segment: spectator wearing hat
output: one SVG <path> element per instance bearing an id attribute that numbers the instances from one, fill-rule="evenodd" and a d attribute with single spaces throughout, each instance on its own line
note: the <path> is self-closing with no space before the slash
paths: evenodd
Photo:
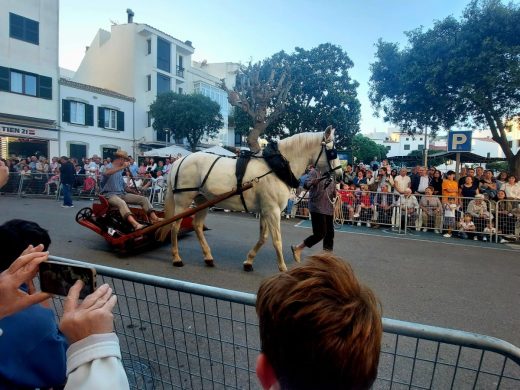
<path id="1" fill-rule="evenodd" d="M 148 216 L 151 222 L 155 223 L 163 220 L 156 215 L 148 198 L 140 195 L 125 192 L 125 183 L 123 177 L 123 171 L 130 166 L 128 155 L 124 150 L 119 150 L 115 152 L 112 167 L 106 169 L 102 177 L 102 188 L 101 193 L 106 196 L 110 205 L 117 207 L 123 219 L 129 222 L 135 230 L 141 229 L 145 227 L 137 221 L 128 207 L 127 203 L 140 205 Z"/>

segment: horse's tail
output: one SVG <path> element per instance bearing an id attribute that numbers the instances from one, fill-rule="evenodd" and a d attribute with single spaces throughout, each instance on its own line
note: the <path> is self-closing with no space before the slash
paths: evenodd
<path id="1" fill-rule="evenodd" d="M 164 203 L 164 218 L 168 219 L 173 217 L 175 212 L 175 201 L 172 186 L 171 180 L 168 181 L 166 188 L 166 193 Z M 172 224 L 168 224 L 160 228 L 156 233 L 156 237 L 159 241 L 164 242 L 166 238 L 171 231 Z"/>

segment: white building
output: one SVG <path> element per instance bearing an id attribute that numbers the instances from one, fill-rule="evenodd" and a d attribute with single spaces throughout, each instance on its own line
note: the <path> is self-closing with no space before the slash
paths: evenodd
<path id="1" fill-rule="evenodd" d="M 58 88 L 59 71 L 58 62 L 59 0 L 0 0 L 0 63 L 0 154 L 5 158 L 14 155 L 20 156 L 42 155 L 47 157 L 59 155 L 58 132 L 59 107 Z"/>
<path id="2" fill-rule="evenodd" d="M 425 140 L 425 135 L 421 134 L 411 135 L 404 133 L 391 127 L 387 133 L 381 132 L 375 132 L 364 135 L 378 144 L 385 146 L 388 152 L 386 157 L 403 156 L 407 156 L 410 152 L 418 150 L 423 151 L 426 145 L 428 149 L 430 141 L 429 138 Z"/>
<path id="3" fill-rule="evenodd" d="M 224 119 L 227 125 L 228 102 L 223 99 L 224 91 L 218 88 L 218 79 L 198 69 L 191 69 L 191 59 L 194 49 L 190 41 L 181 41 L 149 25 L 133 22 L 133 12 L 127 9 L 128 23 L 111 26 L 110 32 L 100 29 L 91 44 L 87 49 L 84 57 L 74 76 L 73 81 L 114 91 L 127 96 L 135 98 L 135 137 L 143 149 L 165 145 L 169 139 L 168 129 L 155 131 L 152 126 L 152 119 L 149 114 L 149 107 L 155 100 L 158 94 L 170 91 L 181 93 L 191 93 L 198 91 L 208 95 L 220 104 Z M 215 142 L 225 141 L 227 137 L 222 133 Z"/>
<path id="4" fill-rule="evenodd" d="M 112 156 L 115 150 L 122 149 L 135 156 L 134 131 L 134 99 L 112 91 L 75 82 L 61 77 L 59 84 L 61 101 L 60 108 L 60 146 L 61 154 L 77 158 L 80 162 L 82 157 L 90 157 L 96 154 L 104 158 Z"/>
<path id="5" fill-rule="evenodd" d="M 197 73 L 200 80 L 194 82 L 194 88 L 195 92 L 201 93 L 209 97 L 213 100 L 218 102 L 221 106 L 221 113 L 224 119 L 225 125 L 220 134 L 220 143 L 230 146 L 237 146 L 241 145 L 241 138 L 240 134 L 235 134 L 234 129 L 234 122 L 229 123 L 229 118 L 233 116 L 233 108 L 228 102 L 227 93 L 219 87 L 222 80 L 225 82 L 226 87 L 230 90 L 234 88 L 236 81 L 236 76 L 241 64 L 231 62 L 217 63 L 209 63 L 205 60 L 200 62 L 193 61 L 192 66 L 192 71 Z M 204 74 L 209 75 L 212 79 L 209 84 L 214 83 L 216 86 L 209 86 L 203 80 Z"/>

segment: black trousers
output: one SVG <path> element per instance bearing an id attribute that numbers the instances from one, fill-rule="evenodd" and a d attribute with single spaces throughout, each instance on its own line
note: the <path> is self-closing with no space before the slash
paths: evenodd
<path id="1" fill-rule="evenodd" d="M 310 248 L 316 244 L 323 239 L 323 250 L 333 251 L 334 232 L 333 217 L 332 215 L 326 215 L 319 213 L 311 212 L 311 220 L 312 224 L 313 234 L 305 239 L 304 242 L 305 246 Z"/>

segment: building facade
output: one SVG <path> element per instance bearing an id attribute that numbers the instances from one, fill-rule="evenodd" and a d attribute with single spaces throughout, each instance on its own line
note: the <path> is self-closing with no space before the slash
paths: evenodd
<path id="1" fill-rule="evenodd" d="M 59 94 L 58 81 L 59 77 L 58 52 L 59 0 L 26 0 L 22 1 L 12 0 L 0 0 L 0 63 L 0 154 L 4 159 L 13 155 L 26 157 L 32 155 L 47 156 L 59 155 Z"/>
<path id="2" fill-rule="evenodd" d="M 59 142 L 61 153 L 79 159 L 96 155 L 103 157 L 101 158 L 111 157 L 117 149 L 122 149 L 135 156 L 136 146 L 134 142 L 134 99 L 108 90 L 75 82 L 61 77 L 60 82 L 60 117 L 61 121 Z"/>
<path id="3" fill-rule="evenodd" d="M 170 91 L 178 93 L 202 93 L 219 102 L 225 123 L 225 127 L 215 139 L 205 141 L 216 143 L 228 143 L 227 129 L 228 107 L 227 98 L 224 91 L 218 87 L 219 79 L 199 69 L 193 68 L 191 57 L 195 50 L 190 41 L 181 41 L 147 24 L 133 22 L 133 13 L 128 9 L 128 23 L 124 24 L 112 25 L 110 32 L 100 29 L 88 49 L 72 81 L 114 91 L 135 99 L 134 112 L 135 137 L 140 151 L 163 146 L 175 141 L 171 135 L 169 129 L 155 131 L 152 126 L 153 120 L 149 113 L 149 107 L 155 100 L 158 94 Z"/>

